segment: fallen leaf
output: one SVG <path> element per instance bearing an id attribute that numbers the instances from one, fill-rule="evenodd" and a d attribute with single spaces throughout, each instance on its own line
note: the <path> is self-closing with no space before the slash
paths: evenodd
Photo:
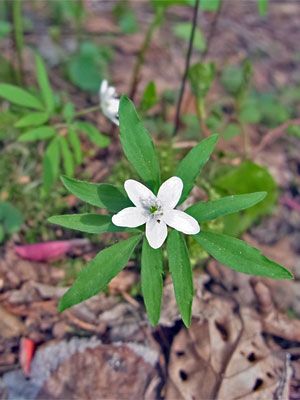
<path id="1" fill-rule="evenodd" d="M 78 246 L 86 245 L 88 243 L 87 239 L 72 239 L 74 240 L 62 241 L 56 241 L 19 246 L 15 246 L 15 250 L 18 255 L 23 258 L 28 260 L 35 261 L 44 261 L 57 258 L 62 255 L 70 251 L 73 247 Z"/>

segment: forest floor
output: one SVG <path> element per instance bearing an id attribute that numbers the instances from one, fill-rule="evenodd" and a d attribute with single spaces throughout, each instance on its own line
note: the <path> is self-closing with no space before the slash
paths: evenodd
<path id="1" fill-rule="evenodd" d="M 263 147 L 258 147 L 265 132 L 258 127 L 249 129 L 253 161 L 268 168 L 280 190 L 279 202 L 272 215 L 265 216 L 243 236 L 244 240 L 263 251 L 265 255 L 282 264 L 293 272 L 295 280 L 277 281 L 240 274 L 211 259 L 206 261 L 204 270 L 194 270 L 195 294 L 191 329 L 186 329 L 181 322 L 174 295 L 171 279 L 165 279 L 161 318 L 158 326 L 154 328 L 149 324 L 142 300 L 131 295 L 130 290 L 140 279 L 135 260 L 109 284 L 108 290 L 60 314 L 57 310 L 58 299 L 68 290 L 62 283 L 71 284 L 68 270 L 61 267 L 70 259 L 78 259 L 81 266 L 98 251 L 93 243 L 74 249 L 57 262 L 33 262 L 19 258 L 14 249 L 21 239 L 16 233 L 0 250 L 0 399 L 83 399 L 99 397 L 113 399 L 261 399 L 300 399 L 300 142 L 298 138 L 285 136 L 284 130 L 269 135 Z M 254 67 L 253 86 L 263 91 L 286 85 L 299 87 L 300 65 L 300 2 L 271 2 L 267 18 L 262 19 L 257 14 L 255 1 L 241 2 L 225 0 L 205 60 L 212 60 L 218 65 L 238 62 L 250 56 Z M 185 49 L 178 45 L 170 33 L 172 24 L 182 18 L 191 19 L 192 9 L 174 8 L 168 13 L 168 21 L 155 36 L 148 52 L 136 95 L 138 100 L 148 81 L 154 80 L 159 93 L 166 89 L 178 89 L 183 71 Z M 86 34 L 102 36 L 107 32 L 114 34 L 115 57 L 111 70 L 112 81 L 119 93 L 127 93 L 134 63 L 143 38 L 143 31 L 126 37 L 119 34 L 111 14 L 90 0 L 86 6 L 95 15 L 85 23 Z M 110 174 L 114 164 L 121 156 L 116 137 L 110 147 L 97 153 L 84 167 L 95 182 L 104 181 Z M 76 105 L 89 107 L 91 98 L 67 84 L 54 68 L 49 76 L 54 88 L 73 91 Z M 241 137 L 228 141 L 221 141 L 217 149 L 235 153 L 241 146 Z M 199 16 L 199 25 L 205 34 L 210 35 L 212 16 L 202 12 Z M 148 25 L 150 16 L 147 9 L 137 3 L 136 10 L 140 22 Z M 183 112 L 195 113 L 188 86 L 183 103 Z M 48 33 L 42 29 L 41 37 L 33 36 L 26 39 L 41 49 Z M 29 83 L 33 76 L 33 65 L 27 61 L 24 67 Z M 213 100 L 220 95 L 220 88 L 216 84 L 209 95 Z M 96 114 L 91 120 L 102 127 L 105 121 Z M 66 200 L 75 209 L 78 202 L 71 194 Z M 170 122 L 174 120 L 175 106 L 168 110 Z M 2 51 L 9 53 L 11 47 L 7 42 Z M 66 40 L 72 40 L 72 32 L 66 32 Z M 56 229 L 57 239 L 62 232 Z M 194 54 L 194 62 L 200 55 Z"/>

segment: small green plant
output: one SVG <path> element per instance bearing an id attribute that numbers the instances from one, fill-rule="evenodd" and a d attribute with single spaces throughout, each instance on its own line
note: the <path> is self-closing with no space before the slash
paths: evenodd
<path id="1" fill-rule="evenodd" d="M 42 194 L 46 196 L 49 192 L 53 183 L 55 183 L 59 175 L 61 161 L 66 175 L 71 177 L 74 173 L 75 166 L 81 164 L 83 156 L 80 140 L 78 133 L 81 132 L 87 135 L 90 140 L 99 147 L 104 147 L 108 146 L 110 139 L 100 133 L 96 127 L 88 122 L 79 120 L 79 117 L 91 111 L 100 109 L 100 105 L 93 107 L 93 108 L 76 112 L 74 104 L 71 102 L 62 105 L 57 95 L 52 91 L 44 64 L 40 56 L 36 55 L 36 67 L 37 79 L 40 91 L 35 90 L 31 92 L 23 89 L 19 87 L 7 84 L 0 84 L 0 96 L 13 104 L 15 114 L 22 115 L 15 124 L 15 127 L 24 130 L 18 139 L 21 142 L 32 142 L 43 141 L 47 143 L 43 157 L 43 183 Z"/>
<path id="2" fill-rule="evenodd" d="M 62 298 L 59 304 L 60 312 L 91 297 L 104 290 L 110 280 L 124 268 L 139 243 L 143 240 L 141 260 L 141 279 L 143 296 L 150 322 L 155 326 L 159 320 L 162 296 L 164 265 L 164 253 L 161 247 L 166 238 L 166 245 L 168 264 L 173 280 L 175 294 L 179 310 L 186 326 L 190 326 L 193 295 L 193 284 L 190 258 L 183 233 L 188 234 L 218 261 L 239 272 L 277 279 L 293 279 L 292 274 L 282 266 L 268 259 L 257 249 L 252 247 L 243 241 L 223 234 L 201 229 L 202 223 L 252 207 L 266 197 L 266 192 L 260 192 L 228 196 L 211 202 L 199 202 L 187 208 L 184 212 L 175 208 L 187 199 L 203 166 L 208 160 L 218 140 L 218 135 L 212 135 L 199 143 L 181 160 L 173 176 L 161 185 L 161 175 L 159 162 L 152 139 L 139 118 L 132 102 L 123 94 L 120 103 L 119 114 L 121 135 L 120 139 L 125 155 L 145 185 L 131 179 L 125 182 L 125 189 L 108 184 L 96 184 L 79 181 L 66 177 L 61 178 L 67 189 L 81 200 L 107 210 L 108 214 L 87 214 L 55 216 L 49 218 L 49 222 L 68 228 L 90 233 L 117 232 L 127 232 L 131 237 L 101 251 L 79 274 L 74 284 Z M 167 225 L 175 229 L 168 231 Z M 146 224 L 145 231 L 142 224 Z"/>
<path id="3" fill-rule="evenodd" d="M 13 234 L 19 231 L 23 223 L 23 217 L 19 210 L 10 203 L 8 202 L 0 202 L 0 243 L 2 243 L 6 237 L 8 237 Z"/>

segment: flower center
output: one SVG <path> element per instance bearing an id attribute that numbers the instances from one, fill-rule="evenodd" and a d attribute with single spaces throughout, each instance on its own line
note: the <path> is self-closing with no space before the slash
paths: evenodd
<path id="1" fill-rule="evenodd" d="M 150 213 L 153 214 L 157 211 L 158 211 L 158 207 L 156 206 L 151 206 L 150 209 Z"/>

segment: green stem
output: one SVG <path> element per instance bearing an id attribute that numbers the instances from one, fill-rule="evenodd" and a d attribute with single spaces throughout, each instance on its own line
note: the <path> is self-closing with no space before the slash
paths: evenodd
<path id="1" fill-rule="evenodd" d="M 206 118 L 207 114 L 206 111 L 205 98 L 202 98 L 198 100 L 196 98 L 196 107 L 198 119 L 199 119 L 201 128 L 202 134 L 204 138 L 209 136 L 210 134 L 210 132 L 206 125 Z"/>
<path id="2" fill-rule="evenodd" d="M 75 115 L 77 117 L 90 113 L 91 112 L 93 112 L 98 110 L 102 107 L 99 105 L 91 107 L 78 111 Z"/>
<path id="3" fill-rule="evenodd" d="M 132 79 L 131 84 L 130 95 L 129 97 L 133 100 L 135 95 L 139 79 L 141 69 L 144 63 L 145 57 L 148 49 L 151 42 L 152 37 L 155 31 L 160 25 L 162 21 L 163 14 L 163 10 L 161 8 L 161 11 L 156 11 L 155 16 L 146 33 L 145 36 L 142 46 L 138 54 L 137 60 L 133 71 Z"/>
<path id="4" fill-rule="evenodd" d="M 24 82 L 23 75 L 22 61 L 23 41 L 23 33 L 22 12 L 22 8 L 21 4 L 22 0 L 13 0 L 13 11 L 14 33 L 14 39 L 17 53 L 17 57 L 18 67 L 16 78 L 19 85 L 23 85 L 23 80 Z"/>
<path id="5" fill-rule="evenodd" d="M 243 138 L 244 152 L 244 159 L 246 160 L 250 159 L 251 155 L 251 147 L 247 129 L 246 124 L 245 125 L 242 121 L 238 120 L 238 123 L 241 129 L 242 134 Z"/>

